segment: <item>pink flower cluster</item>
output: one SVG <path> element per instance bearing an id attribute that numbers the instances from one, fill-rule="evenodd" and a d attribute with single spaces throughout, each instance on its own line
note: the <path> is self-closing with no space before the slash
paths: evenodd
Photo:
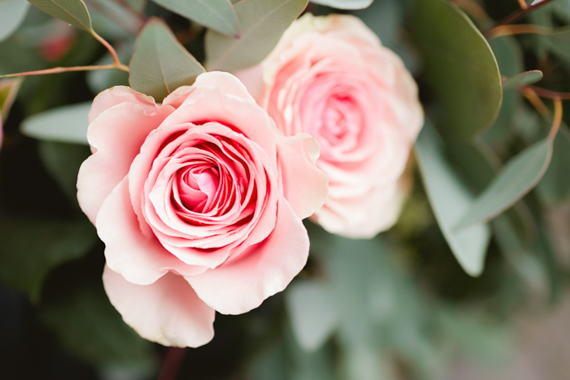
<path id="1" fill-rule="evenodd" d="M 259 306 L 267 297 L 283 290 L 306 263 L 310 241 L 301 220 L 310 216 L 330 231 L 352 237 L 369 237 L 391 226 L 397 218 L 409 183 L 405 170 L 412 145 L 424 120 L 414 81 L 397 56 L 385 48 L 359 20 L 350 16 L 313 17 L 308 14 L 297 21 L 285 34 L 274 51 L 260 66 L 238 74 L 248 89 L 231 73 L 211 72 L 200 75 L 193 86 L 180 87 L 158 104 L 151 98 L 124 87 L 116 87 L 97 95 L 90 112 L 88 138 L 93 154 L 82 166 L 78 178 L 78 200 L 105 245 L 106 266 L 103 281 L 112 304 L 142 337 L 167 345 L 197 347 L 213 338 L 214 313 L 240 314 Z"/>

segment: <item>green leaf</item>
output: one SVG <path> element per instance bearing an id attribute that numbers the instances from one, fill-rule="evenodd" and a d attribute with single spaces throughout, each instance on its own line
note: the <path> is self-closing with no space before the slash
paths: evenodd
<path id="1" fill-rule="evenodd" d="M 8 79 L 0 80 L 0 121 L 6 121 L 11 107 L 15 99 L 17 93 L 23 80 L 22 78 L 18 78 L 14 79 Z"/>
<path id="2" fill-rule="evenodd" d="M 539 195 L 543 201 L 550 205 L 555 205 L 569 198 L 570 190 L 570 176 L 567 175 L 570 162 L 570 133 L 567 126 L 562 124 L 561 128 L 554 141 L 552 151 L 552 157 L 548 168 L 537 186 L 537 190 Z"/>
<path id="3" fill-rule="evenodd" d="M 237 16 L 232 4 L 229 0 L 152 0 L 156 3 L 173 12 L 197 22 L 207 27 L 230 36 L 235 36 L 239 34 L 239 26 Z"/>
<path id="4" fill-rule="evenodd" d="M 178 87 L 193 84 L 197 76 L 205 71 L 201 65 L 177 40 L 166 24 L 157 19 L 151 19 L 145 26 L 138 36 L 130 63 L 130 72 L 129 81 L 133 89 L 154 97 L 159 102 Z"/>
<path id="5" fill-rule="evenodd" d="M 444 147 L 430 123 L 425 124 L 416 142 L 415 151 L 423 181 L 426 188 L 428 197 L 438 223 L 447 242 L 458 261 L 466 272 L 472 276 L 477 276 L 482 273 L 485 255 L 490 238 L 490 229 L 486 223 L 480 223 L 461 229 L 454 228 L 466 210 L 470 208 L 473 202 L 473 197 L 461 182 L 444 158 Z"/>
<path id="6" fill-rule="evenodd" d="M 519 87 L 533 84 L 539 81 L 543 78 L 543 73 L 539 70 L 531 70 L 519 74 L 513 77 L 507 79 L 503 81 L 503 90 L 513 90 Z"/>
<path id="7" fill-rule="evenodd" d="M 29 8 L 29 3 L 24 0 L 0 0 L 0 41 L 1 41 L 9 37 L 18 27 L 22 22 Z"/>
<path id="8" fill-rule="evenodd" d="M 91 33 L 94 33 L 92 26 L 90 15 L 86 6 L 82 0 L 29 0 L 30 3 L 45 12 L 52 16 L 69 24 Z"/>
<path id="9" fill-rule="evenodd" d="M 95 365 L 128 365 L 138 367 L 147 368 L 153 364 L 154 358 L 152 351 L 152 344 L 138 336 L 135 331 L 125 324 L 120 315 L 111 305 L 100 283 L 96 286 L 87 284 L 71 289 L 60 297 L 44 305 L 40 315 L 42 320 L 55 332 L 62 343 L 69 351 Z"/>
<path id="10" fill-rule="evenodd" d="M 88 121 L 87 116 L 91 106 L 91 102 L 66 106 L 47 111 L 30 117 L 23 121 L 21 127 L 21 132 L 26 136 L 42 140 L 56 141 L 79 144 L 88 144 L 87 137 Z"/>
<path id="11" fill-rule="evenodd" d="M 337 306 L 332 292 L 329 286 L 325 283 L 313 281 L 299 281 L 290 285 L 285 293 L 287 310 L 289 314 L 294 335 L 300 346 L 306 351 L 314 351 L 320 348 L 335 329 L 340 321 Z"/>
<path id="12" fill-rule="evenodd" d="M 96 241 L 97 237 L 95 230 L 89 222 L 83 219 L 71 222 L 45 219 L 32 218 L 4 219 L 0 231 L 0 277 L 3 282 L 28 294 L 32 301 L 38 301 L 41 295 L 42 286 L 48 274 L 55 268 L 64 263 L 81 257 L 86 254 Z"/>
<path id="13" fill-rule="evenodd" d="M 68 198 L 77 204 L 76 196 L 77 190 L 76 186 L 78 171 L 83 161 L 88 158 L 91 153 L 89 147 L 83 145 L 69 144 L 50 141 L 40 141 L 38 148 L 41 159 L 49 174 L 54 178 Z"/>
<path id="14" fill-rule="evenodd" d="M 413 37 L 425 62 L 425 77 L 432 88 L 442 108 L 443 119 L 441 125 L 444 131 L 465 140 L 471 140 L 494 122 L 499 111 L 502 97 L 501 78 L 494 55 L 485 39 L 465 14 L 454 4 L 447 0 L 417 0 L 413 24 Z"/>
<path id="15" fill-rule="evenodd" d="M 502 170 L 480 195 L 476 198 L 468 209 L 462 213 L 462 216 L 455 226 L 460 229 L 476 223 L 480 223 L 488 221 L 498 215 L 511 206 L 533 188 L 540 179 L 546 170 L 550 161 L 552 153 L 552 138 L 549 136 L 527 148 L 518 154 L 509 161 Z"/>
<path id="16" fill-rule="evenodd" d="M 312 3 L 328 6 L 333 8 L 342 9 L 362 9 L 366 8 L 372 4 L 373 0 L 311 0 Z"/>
<path id="17" fill-rule="evenodd" d="M 233 71 L 246 68 L 255 65 L 263 60 L 274 48 L 283 33 L 306 7 L 308 0 L 244 0 L 234 5 L 241 27 L 241 35 L 237 39 L 209 29 L 205 38 L 206 56 L 209 70 Z"/>

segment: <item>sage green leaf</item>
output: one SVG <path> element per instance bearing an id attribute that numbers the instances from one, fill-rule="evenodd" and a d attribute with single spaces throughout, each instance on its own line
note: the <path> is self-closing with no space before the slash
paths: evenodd
<path id="1" fill-rule="evenodd" d="M 42 140 L 56 141 L 79 144 L 88 144 L 87 137 L 88 121 L 87 116 L 91 106 L 91 102 L 87 102 L 69 106 L 65 106 L 51 110 L 29 117 L 22 122 L 21 131 L 26 136 Z"/>
<path id="2" fill-rule="evenodd" d="M 40 317 L 43 322 L 54 331 L 56 335 L 67 350 L 77 356 L 97 366 L 106 365 L 120 365 L 151 369 L 155 358 L 152 351 L 152 344 L 138 336 L 136 332 L 124 323 L 119 313 L 111 306 L 100 282 L 96 285 L 92 284 L 83 284 L 70 289 L 59 297 L 44 304 L 40 312 Z M 148 378 L 148 372 L 141 378 Z"/>
<path id="3" fill-rule="evenodd" d="M 234 36 L 239 35 L 239 26 L 237 16 L 232 4 L 229 0 L 152 0 L 156 3 L 171 11 L 205 26 L 211 28 L 227 35 Z"/>
<path id="4" fill-rule="evenodd" d="M 0 230 L 0 276 L 2 282 L 26 293 L 32 301 L 37 302 L 41 295 L 42 286 L 48 274 L 55 268 L 64 263 L 81 257 L 86 254 L 96 241 L 97 237 L 94 227 L 87 220 L 67 221 L 60 221 L 52 219 L 41 219 L 36 218 L 3 218 Z"/>
<path id="5" fill-rule="evenodd" d="M 129 66 L 130 70 L 129 82 L 132 88 L 138 91 L 152 96 L 159 102 L 178 87 L 193 84 L 197 76 L 205 71 L 201 64 L 178 42 L 168 26 L 161 21 L 153 18 L 145 26 L 138 36 Z"/>
<path id="6" fill-rule="evenodd" d="M 549 205 L 555 205 L 567 199 L 570 194 L 570 177 L 568 174 L 568 168 L 570 164 L 570 133 L 568 127 L 562 123 L 560 131 L 557 135 L 553 143 L 552 156 L 549 166 L 536 188 L 541 199 Z"/>
<path id="7" fill-rule="evenodd" d="M 437 221 L 445 238 L 458 261 L 466 272 L 472 276 L 477 276 L 482 273 L 485 255 L 490 238 L 490 229 L 486 223 L 478 223 L 465 228 L 459 229 L 454 228 L 466 210 L 470 209 L 473 202 L 473 197 L 456 175 L 444 158 L 444 147 L 433 127 L 429 122 L 425 124 L 415 144 L 415 151 L 420 170 L 430 203 L 434 212 Z"/>
<path id="8" fill-rule="evenodd" d="M 513 77 L 507 79 L 503 81 L 503 90 L 513 90 L 519 87 L 533 84 L 539 81 L 543 78 L 543 73 L 539 70 L 531 70 L 519 74 Z"/>
<path id="9" fill-rule="evenodd" d="M 0 113 L 1 121 L 6 121 L 11 107 L 14 101 L 19 88 L 24 78 L 17 78 L 15 79 L 8 79 L 0 80 Z"/>
<path id="10" fill-rule="evenodd" d="M 308 0 L 243 0 L 234 5 L 241 27 L 241 33 L 239 38 L 230 37 L 210 29 L 206 34 L 205 43 L 207 65 L 209 70 L 233 71 L 246 68 L 255 65 L 263 60 L 274 48 L 283 33 L 306 7 Z"/>
<path id="11" fill-rule="evenodd" d="M 0 41 L 1 41 L 9 37 L 18 27 L 22 22 L 29 8 L 29 3 L 25 0 L 0 0 Z"/>
<path id="12" fill-rule="evenodd" d="M 91 19 L 87 8 L 85 4 L 82 0 L 29 0 L 30 3 L 46 13 L 69 24 L 91 33 L 94 33 L 92 26 Z"/>
<path id="13" fill-rule="evenodd" d="M 502 96 L 501 79 L 496 60 L 487 42 L 471 21 L 455 4 L 447 0 L 417 0 L 414 20 L 411 24 L 413 28 L 413 37 L 425 63 L 425 78 L 433 90 L 442 108 L 441 128 L 445 132 L 466 140 L 471 140 L 494 122 L 500 109 Z"/>
<path id="14" fill-rule="evenodd" d="M 312 3 L 328 6 L 333 8 L 342 9 L 362 9 L 366 8 L 372 4 L 373 0 L 311 0 Z"/>
<path id="15" fill-rule="evenodd" d="M 325 282 L 307 281 L 299 281 L 290 285 L 285 293 L 286 305 L 290 318 L 293 332 L 296 339 L 300 346 L 306 351 L 314 351 L 320 348 L 337 327 L 340 321 L 337 307 L 333 293 L 329 286 Z"/>
<path id="16" fill-rule="evenodd" d="M 512 205 L 532 189 L 537 183 L 543 175 L 547 168 L 552 155 L 552 138 L 549 136 L 527 148 L 514 157 L 507 163 L 503 169 L 487 187 L 473 202 L 469 208 L 463 212 L 462 216 L 455 226 L 460 229 L 473 224 L 485 222 L 493 218 L 501 213 Z"/>

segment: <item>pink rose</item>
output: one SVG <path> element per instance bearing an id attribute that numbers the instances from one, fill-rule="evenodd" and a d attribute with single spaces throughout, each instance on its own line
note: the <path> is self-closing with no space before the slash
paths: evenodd
<path id="1" fill-rule="evenodd" d="M 356 17 L 345 15 L 333 15 L 326 17 L 314 17 L 307 13 L 295 22 L 285 33 L 272 53 L 259 66 L 237 73 L 259 103 L 265 108 L 281 130 L 289 137 L 303 132 L 314 136 L 320 144 L 321 154 L 317 164 L 329 177 L 329 196 L 323 208 L 317 211 L 313 218 L 328 231 L 354 238 L 370 237 L 392 226 L 398 217 L 411 180 L 405 171 L 411 148 L 423 124 L 423 113 L 418 97 L 416 84 L 398 56 L 383 46 L 375 35 Z"/>
<path id="2" fill-rule="evenodd" d="M 105 246 L 106 266 L 103 277 L 105 288 L 112 304 L 141 336 L 165 345 L 197 347 L 212 340 L 215 311 L 227 314 L 244 313 L 260 305 L 264 299 L 284 289 L 306 263 L 309 247 L 307 233 L 301 221 L 324 203 L 327 184 L 326 176 L 314 165 L 319 152 L 317 143 L 308 135 L 285 137 L 237 79 L 228 73 L 212 72 L 200 75 L 193 86 L 179 87 L 158 106 L 153 99 L 126 87 L 116 87 L 97 95 L 90 112 L 88 136 L 93 155 L 82 164 L 78 179 L 78 199 L 83 210 L 94 224 Z"/>

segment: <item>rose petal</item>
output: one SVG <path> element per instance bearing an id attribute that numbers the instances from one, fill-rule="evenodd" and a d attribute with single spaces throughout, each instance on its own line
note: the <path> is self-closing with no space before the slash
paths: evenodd
<path id="1" fill-rule="evenodd" d="M 104 287 L 111 302 L 123 317 L 124 321 L 132 327 L 144 338 L 167 346 L 190 347 L 197 347 L 208 343 L 214 336 L 213 324 L 216 312 L 199 299 L 189 284 L 180 276 L 170 273 L 164 276 L 155 283 L 148 285 L 136 285 L 126 281 L 123 277 L 106 266 L 103 275 Z"/>
<path id="2" fill-rule="evenodd" d="M 190 283 L 200 298 L 217 311 L 224 314 L 239 314 L 247 312 L 257 307 L 267 298 L 283 290 L 305 265 L 308 257 L 309 241 L 305 228 L 286 200 L 282 197 L 279 201 L 276 227 L 266 240 L 251 247 L 234 260 L 227 262 L 223 265 L 196 276 L 185 276 L 186 280 Z"/>
<path id="3" fill-rule="evenodd" d="M 149 132 L 155 128 L 174 110 L 170 107 L 165 107 L 155 110 L 153 114 L 148 114 L 148 110 L 139 104 L 131 103 L 122 103 L 102 113 L 90 124 L 87 137 L 94 153 L 82 165 L 79 172 L 77 184 L 78 192 L 78 200 L 81 207 L 90 220 L 94 223 L 98 212 L 103 202 L 115 186 L 126 176 L 133 161 Z"/>
<path id="4" fill-rule="evenodd" d="M 133 211 L 128 191 L 128 181 L 125 179 L 113 190 L 103 204 L 97 218 L 96 225 L 99 236 L 106 246 L 105 253 L 107 264 L 112 270 L 120 274 L 131 283 L 142 285 L 151 284 L 171 270 L 183 275 L 192 275 L 203 272 L 205 268 L 197 266 L 186 265 L 170 253 L 153 237 L 146 237 L 140 231 L 138 221 Z"/>
<path id="5" fill-rule="evenodd" d="M 226 72 L 209 72 L 208 75 L 202 75 L 197 77 L 196 82 L 197 87 L 211 86 L 216 88 L 223 93 L 227 95 L 231 95 L 254 102 L 255 101 L 248 91 L 244 84 L 238 80 L 235 76 Z"/>
<path id="6" fill-rule="evenodd" d="M 153 98 L 135 91 L 129 87 L 123 86 L 116 86 L 106 90 L 97 95 L 94 100 L 88 116 L 89 123 L 93 122 L 101 113 L 119 104 L 126 103 L 131 103 L 138 104 L 144 108 L 146 112 L 150 114 L 157 110 L 158 108 Z"/>
<path id="7" fill-rule="evenodd" d="M 283 186 L 283 192 L 285 197 L 299 218 L 303 219 L 311 215 L 325 203 L 326 198 L 328 181 L 326 175 L 314 165 L 319 155 L 319 147 L 315 139 L 308 135 L 304 134 L 299 134 L 292 137 L 283 139 L 278 146 L 278 157 L 281 171 Z"/>

